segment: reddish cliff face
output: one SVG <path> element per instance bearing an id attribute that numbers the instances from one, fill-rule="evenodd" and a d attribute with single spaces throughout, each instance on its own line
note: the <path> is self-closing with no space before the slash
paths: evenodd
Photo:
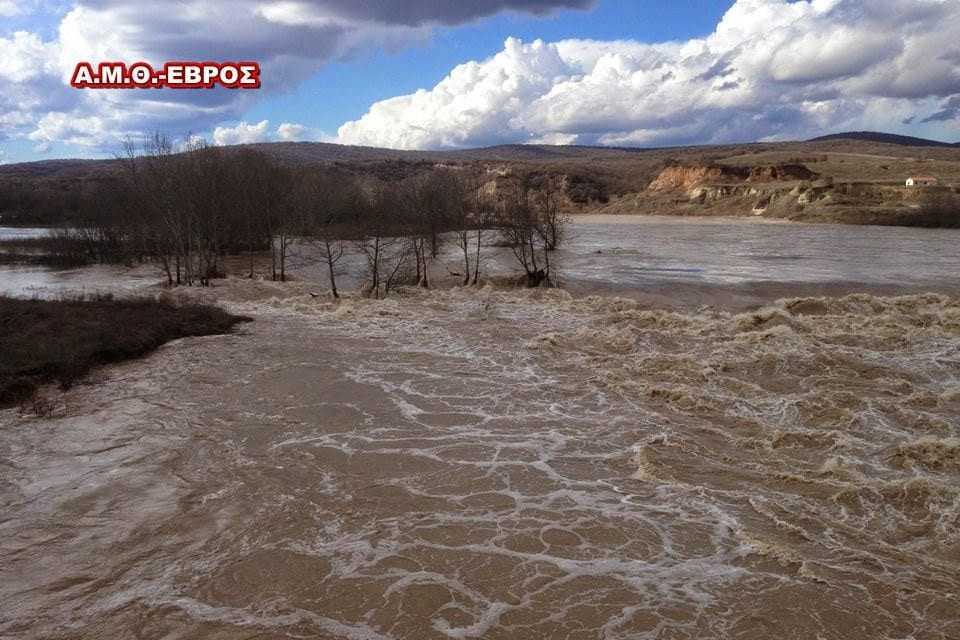
<path id="1" fill-rule="evenodd" d="M 758 166 L 751 169 L 748 181 L 753 182 L 796 181 L 809 181 L 818 178 L 820 175 L 812 171 L 802 164 L 783 164 L 781 165 Z"/>
<path id="2" fill-rule="evenodd" d="M 702 165 L 688 166 L 676 165 L 665 168 L 649 186 L 650 191 L 671 191 L 680 190 L 687 191 L 699 185 L 742 181 L 749 177 L 749 170 L 718 165 Z"/>
<path id="3" fill-rule="evenodd" d="M 688 166 L 676 165 L 665 168 L 648 187 L 651 191 L 689 191 L 697 186 L 749 182 L 768 182 L 814 180 L 819 175 L 800 164 L 785 164 L 748 167 L 735 167 L 719 165 L 694 165 Z"/>

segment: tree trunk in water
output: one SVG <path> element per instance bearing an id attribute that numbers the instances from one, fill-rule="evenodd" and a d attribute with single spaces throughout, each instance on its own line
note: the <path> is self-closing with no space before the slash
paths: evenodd
<path id="1" fill-rule="evenodd" d="M 547 278 L 546 272 L 541 269 L 536 270 L 527 274 L 527 284 L 528 288 L 538 288 Z"/>
<path id="2" fill-rule="evenodd" d="M 466 230 L 462 239 L 462 243 L 464 262 L 465 265 L 464 278 L 462 286 L 466 286 L 470 283 L 471 273 L 471 269 L 469 253 L 469 244 Z"/>
<path id="3" fill-rule="evenodd" d="M 477 285 L 479 278 L 479 272 L 481 249 L 481 236 L 482 232 L 478 228 L 477 233 L 476 252 L 474 268 L 473 285 Z"/>
<path id="4" fill-rule="evenodd" d="M 339 298 L 338 292 L 335 279 L 335 272 L 334 263 L 330 260 L 328 260 L 328 265 L 329 277 L 331 289 L 332 294 L 335 299 Z"/>

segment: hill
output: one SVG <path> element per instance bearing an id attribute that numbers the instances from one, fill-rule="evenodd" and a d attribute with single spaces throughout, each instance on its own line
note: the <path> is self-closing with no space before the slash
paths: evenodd
<path id="1" fill-rule="evenodd" d="M 411 151 L 308 142 L 283 142 L 224 147 L 227 154 L 251 147 L 284 166 L 301 168 L 326 167 L 342 172 L 389 181 L 402 179 L 441 167 L 451 167 L 500 186 L 517 181 L 543 185 L 544 178 L 564 183 L 567 209 L 574 212 L 643 213 L 673 213 L 685 215 L 764 215 L 769 217 L 858 222 L 916 207 L 916 193 L 901 193 L 906 177 L 919 174 L 936 176 L 947 189 L 960 188 L 960 146 L 931 140 L 874 132 L 853 132 L 829 135 L 803 142 L 771 142 L 660 148 L 629 148 L 533 145 L 504 145 L 474 149 Z M 121 166 L 119 160 L 54 160 L 0 166 L 0 218 L 7 224 L 51 224 L 75 218 L 85 195 L 93 192 L 98 183 L 109 182 Z M 805 192 L 807 182 L 831 183 L 812 195 Z M 672 190 L 650 189 L 654 183 L 684 185 Z M 803 175 L 817 175 L 817 180 L 801 179 Z M 670 175 L 662 176 L 668 168 L 676 169 Z M 701 176 L 693 184 L 688 176 Z M 760 178 L 771 184 L 756 185 Z"/>
<path id="2" fill-rule="evenodd" d="M 807 142 L 819 142 L 845 140 L 853 140 L 905 146 L 922 147 L 958 147 L 960 143 L 951 143 L 923 138 L 878 132 L 861 131 L 859 132 L 848 132 L 826 135 L 811 139 Z"/>

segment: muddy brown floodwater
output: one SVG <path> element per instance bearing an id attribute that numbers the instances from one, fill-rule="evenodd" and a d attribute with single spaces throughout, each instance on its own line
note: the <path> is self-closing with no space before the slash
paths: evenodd
<path id="1" fill-rule="evenodd" d="M 561 292 L 443 291 L 337 305 L 307 295 L 306 286 L 234 282 L 215 290 L 224 306 L 256 317 L 236 335 L 177 341 L 144 360 L 100 370 L 89 383 L 65 393 L 54 418 L 25 418 L 13 410 L 0 412 L 0 638 L 350 638 L 592 639 L 597 638 L 956 639 L 960 629 L 960 301 L 946 296 L 807 298 L 777 303 L 757 312 L 664 311 L 619 298 L 573 298 Z"/>

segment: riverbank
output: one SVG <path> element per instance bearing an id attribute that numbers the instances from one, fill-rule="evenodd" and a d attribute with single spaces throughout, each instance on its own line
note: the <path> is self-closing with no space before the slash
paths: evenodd
<path id="1" fill-rule="evenodd" d="M 96 366 L 136 358 L 178 338 L 226 333 L 249 318 L 230 314 L 217 307 L 194 304 L 176 305 L 151 299 L 115 299 L 108 297 L 80 297 L 57 300 L 28 300 L 0 297 L 0 326 L 3 330 L 0 340 L 0 408 L 30 399 L 42 385 L 57 384 L 64 390 L 78 381 Z"/>
<path id="2" fill-rule="evenodd" d="M 805 193 L 789 188 L 764 195 L 761 189 L 753 187 L 739 195 L 730 188 L 715 185 L 709 199 L 701 199 L 700 190 L 692 189 L 693 195 L 685 193 L 656 193 L 644 192 L 623 195 L 593 209 L 576 213 L 577 216 L 629 217 L 650 215 L 701 220 L 721 219 L 726 220 L 734 219 L 767 222 L 862 226 L 916 227 L 934 229 L 960 229 L 960 197 L 953 190 L 943 190 L 930 201 L 925 201 L 927 195 L 919 191 L 902 196 L 902 201 L 884 202 L 884 195 L 838 198 L 823 197 L 823 201 L 812 203 L 803 199 Z M 905 191 L 902 187 L 895 188 L 887 186 L 886 190 Z M 869 187 L 861 185 L 860 189 L 864 191 Z"/>

